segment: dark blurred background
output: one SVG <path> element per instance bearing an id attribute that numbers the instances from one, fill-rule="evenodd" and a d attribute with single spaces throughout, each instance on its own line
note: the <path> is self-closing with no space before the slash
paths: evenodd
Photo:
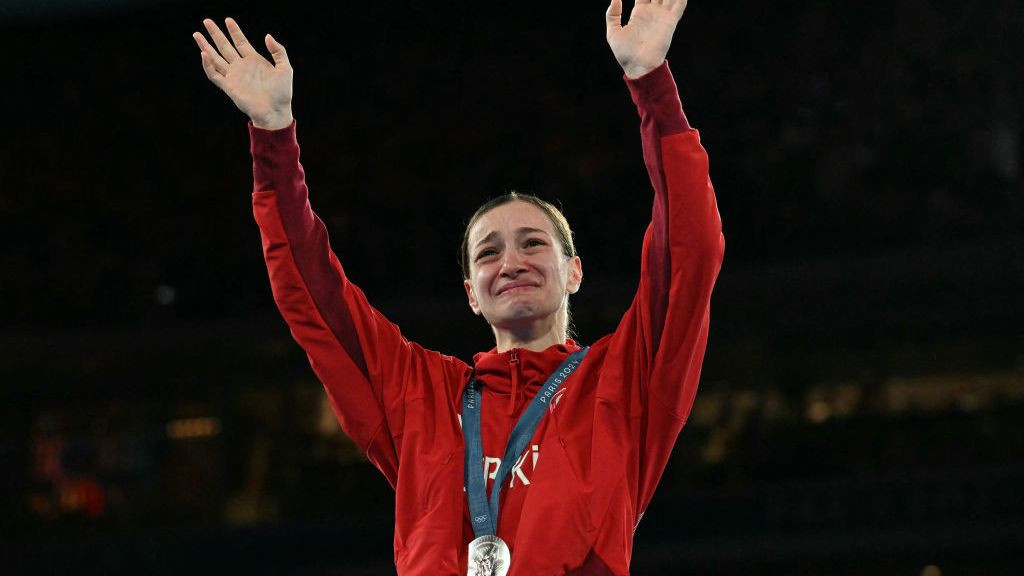
<path id="1" fill-rule="evenodd" d="M 639 148 L 638 119 L 604 39 L 603 2 L 444 5 L 403 3 L 124 1 L 5 1 L 0 7 L 0 191 L 0 573 L 390 574 L 394 499 L 384 479 L 338 431 L 319 385 L 273 306 L 250 206 L 251 175 L 245 117 L 205 78 L 191 34 L 205 17 L 235 16 L 255 43 L 268 31 L 287 46 L 296 72 L 294 108 L 313 201 L 349 274 L 411 339 L 466 359 L 494 341 L 465 304 L 455 254 L 465 219 L 487 198 L 515 188 L 559 202 L 576 228 L 588 278 L 574 305 L 579 340 L 590 343 L 613 328 L 636 288 L 640 244 L 651 196 Z M 692 0 L 669 56 L 689 118 L 708 149 L 727 241 L 726 259 L 713 299 L 709 348 L 695 409 L 635 540 L 635 574 L 1010 575 L 1024 574 L 1024 272 L 1021 162 L 1023 6 L 1014 0 L 903 0 L 835 3 Z"/>

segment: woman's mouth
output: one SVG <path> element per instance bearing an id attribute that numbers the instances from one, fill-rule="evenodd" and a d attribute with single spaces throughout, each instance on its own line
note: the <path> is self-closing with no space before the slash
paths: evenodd
<path id="1" fill-rule="evenodd" d="M 527 291 L 533 289 L 537 287 L 537 285 L 532 283 L 525 283 L 523 284 L 516 284 L 504 287 L 499 290 L 497 295 L 502 296 Z"/>

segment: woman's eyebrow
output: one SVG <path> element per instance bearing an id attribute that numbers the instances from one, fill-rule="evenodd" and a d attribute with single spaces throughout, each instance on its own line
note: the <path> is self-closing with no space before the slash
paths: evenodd
<path id="1" fill-rule="evenodd" d="M 498 231 L 494 230 L 496 231 L 492 231 L 482 238 L 475 243 L 473 247 L 478 247 L 482 244 L 484 244 L 494 240 L 494 238 L 498 236 Z"/>
<path id="2" fill-rule="evenodd" d="M 550 235 L 546 230 L 530 227 L 520 227 L 515 232 L 516 236 L 520 237 L 534 233 L 540 233 L 550 237 Z M 474 244 L 474 247 L 478 247 L 483 244 L 493 241 L 499 236 L 499 232 L 496 230 L 489 233 Z"/>

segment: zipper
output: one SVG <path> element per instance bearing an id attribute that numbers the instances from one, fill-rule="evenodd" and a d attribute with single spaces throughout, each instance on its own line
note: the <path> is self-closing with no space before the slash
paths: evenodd
<path id="1" fill-rule="evenodd" d="M 514 416 L 516 401 L 519 389 L 518 383 L 519 361 L 517 349 L 511 349 L 509 358 L 511 381 L 512 387 L 510 393 L 510 398 L 508 412 L 510 419 Z"/>

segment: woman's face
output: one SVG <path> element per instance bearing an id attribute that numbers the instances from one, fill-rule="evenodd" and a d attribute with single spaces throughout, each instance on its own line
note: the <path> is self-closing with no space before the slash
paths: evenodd
<path id="1" fill-rule="evenodd" d="M 581 263 L 578 257 L 566 258 L 552 222 L 540 208 L 526 202 L 512 201 L 492 209 L 477 220 L 469 234 L 468 251 L 470 263 L 470 276 L 464 284 L 473 313 L 481 315 L 495 328 L 512 330 L 525 327 L 536 320 L 553 319 L 567 302 L 567 295 L 577 291 L 582 279 Z"/>

